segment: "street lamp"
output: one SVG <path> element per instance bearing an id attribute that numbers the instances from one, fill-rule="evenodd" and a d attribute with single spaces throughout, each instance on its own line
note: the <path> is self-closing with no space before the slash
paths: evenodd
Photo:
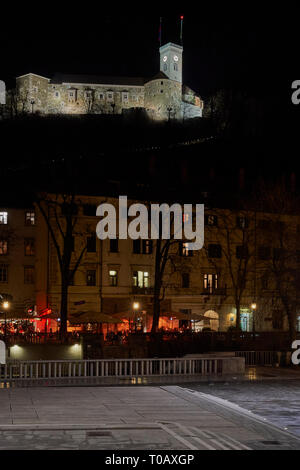
<path id="1" fill-rule="evenodd" d="M 139 302 L 134 302 L 133 305 L 134 315 L 135 329 L 135 333 L 137 330 L 137 312 L 140 308 L 140 306 Z"/>
<path id="2" fill-rule="evenodd" d="M 255 324 L 254 313 L 257 308 L 257 306 L 256 302 L 254 302 L 251 304 L 252 314 L 252 318 L 253 326 L 252 324 L 253 335 L 255 335 Z"/>
<path id="3" fill-rule="evenodd" d="M 7 311 L 9 307 L 9 303 L 8 301 L 4 301 L 2 305 L 4 310 L 5 320 L 4 333 L 4 337 L 6 343 L 7 331 Z"/>

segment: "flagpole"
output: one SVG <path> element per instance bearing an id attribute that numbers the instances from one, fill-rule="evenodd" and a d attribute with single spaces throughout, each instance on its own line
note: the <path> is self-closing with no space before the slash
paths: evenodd
<path id="1" fill-rule="evenodd" d="M 180 38 L 181 46 L 183 46 L 183 25 L 184 17 L 183 15 L 179 18 L 181 19 L 181 23 Z"/>
<path id="2" fill-rule="evenodd" d="M 159 34 L 159 38 L 160 48 L 162 45 L 162 17 L 160 17 L 160 21 Z"/>

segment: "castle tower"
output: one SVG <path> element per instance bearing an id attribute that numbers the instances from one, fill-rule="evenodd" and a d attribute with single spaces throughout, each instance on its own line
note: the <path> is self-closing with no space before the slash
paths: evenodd
<path id="1" fill-rule="evenodd" d="M 172 43 L 168 43 L 160 48 L 160 71 L 167 75 L 169 79 L 176 81 L 182 84 L 182 75 L 183 53 L 183 47 Z"/>

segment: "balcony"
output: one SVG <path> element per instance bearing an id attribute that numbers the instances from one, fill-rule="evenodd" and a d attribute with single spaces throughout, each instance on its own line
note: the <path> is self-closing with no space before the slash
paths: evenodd
<path id="1" fill-rule="evenodd" d="M 208 296 L 212 295 L 225 296 L 227 295 L 227 287 L 222 287 L 224 288 L 206 289 L 205 288 L 202 292 L 202 295 L 206 295 Z"/>
<path id="2" fill-rule="evenodd" d="M 132 294 L 135 295 L 153 295 L 154 293 L 154 289 L 150 287 L 141 287 L 133 286 L 132 289 Z"/>

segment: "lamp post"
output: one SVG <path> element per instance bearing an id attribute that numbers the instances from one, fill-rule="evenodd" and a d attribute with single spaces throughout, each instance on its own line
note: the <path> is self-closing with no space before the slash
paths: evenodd
<path id="1" fill-rule="evenodd" d="M 6 344 L 7 332 L 7 311 L 9 307 L 9 303 L 8 301 L 4 301 L 2 305 L 4 310 L 5 319 L 4 334 L 4 338 Z"/>
<path id="2" fill-rule="evenodd" d="M 254 314 L 257 308 L 257 306 L 256 302 L 254 302 L 251 304 L 252 314 L 252 326 L 253 336 L 255 339 L 255 321 Z"/>
<path id="3" fill-rule="evenodd" d="M 136 333 L 137 329 L 137 321 L 136 318 L 138 309 L 139 311 L 140 305 L 138 302 L 134 302 L 133 305 L 134 314 L 135 330 Z"/>

